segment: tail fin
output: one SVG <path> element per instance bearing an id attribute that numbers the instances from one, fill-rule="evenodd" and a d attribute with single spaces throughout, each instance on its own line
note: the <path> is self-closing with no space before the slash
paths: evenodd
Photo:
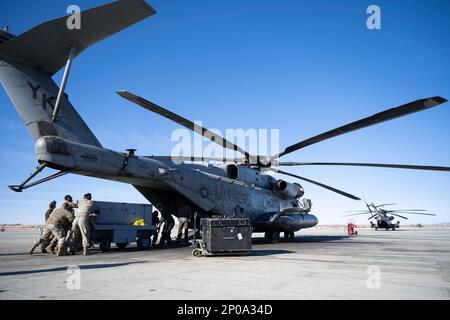
<path id="1" fill-rule="evenodd" d="M 51 122 L 52 114 L 59 89 L 51 77 L 65 65 L 69 56 L 75 57 L 88 47 L 155 13 L 153 9 L 142 0 L 119 0 L 112 3 L 81 12 L 81 29 L 69 30 L 67 26 L 67 16 L 46 22 L 16 37 L 11 37 L 0 43 L 0 81 L 3 85 L 20 116 L 35 140 L 48 135 L 57 136 L 77 142 L 93 145 L 100 146 L 99 142 L 75 110 L 66 96 L 61 101 L 57 121 Z"/>

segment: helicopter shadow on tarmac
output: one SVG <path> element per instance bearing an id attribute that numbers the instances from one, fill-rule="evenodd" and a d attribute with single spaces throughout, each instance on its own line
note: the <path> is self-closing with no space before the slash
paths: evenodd
<path id="1" fill-rule="evenodd" d="M 343 241 L 353 238 L 346 235 L 339 236 L 333 235 L 320 235 L 314 236 L 298 236 L 291 240 L 286 240 L 282 237 L 278 243 L 269 243 L 263 238 L 252 238 L 253 250 L 245 256 L 265 256 L 285 254 L 293 253 L 296 252 L 282 247 L 284 245 L 291 245 L 296 244 L 300 245 L 310 243 L 331 243 L 336 242 L 336 245 L 342 245 Z M 90 256 L 102 255 L 133 254 L 135 253 L 146 252 L 150 254 L 153 252 L 165 252 L 169 253 L 177 250 L 175 249 L 184 250 L 189 250 L 192 248 L 191 244 L 178 244 L 174 243 L 173 245 L 160 248 L 158 247 L 143 251 L 136 247 L 130 247 L 123 249 L 113 247 L 107 252 L 102 252 L 96 248 L 92 248 L 90 252 Z M 359 242 L 345 241 L 346 245 L 350 245 L 371 244 L 375 245 L 380 242 L 373 242 L 357 241 Z M 270 249 L 262 248 L 264 246 L 270 246 Z M 4 254 L 7 255 L 17 255 L 15 254 Z"/>
<path id="2" fill-rule="evenodd" d="M 280 240 L 278 243 L 274 243 L 274 245 L 284 244 L 288 244 L 299 243 L 297 244 L 305 243 L 328 242 L 343 240 L 348 238 L 349 237 L 345 235 L 341 236 L 330 235 L 330 236 L 325 235 L 321 235 L 319 236 L 298 236 L 291 240 L 286 240 L 282 238 Z M 255 245 L 268 245 L 269 243 L 263 238 L 253 238 L 252 240 L 252 244 Z"/>
<path id="3" fill-rule="evenodd" d="M 52 272 L 65 271 L 67 270 L 67 266 L 62 266 L 64 267 L 58 267 L 43 269 L 26 270 L 6 272 L 2 272 L 0 273 L 0 277 L 5 276 L 10 276 L 21 275 L 32 274 Z M 80 270 L 97 269 L 101 269 L 119 267 L 133 264 L 144 263 L 143 261 L 133 261 L 135 262 L 113 263 L 96 264 L 86 265 L 79 265 Z"/>
<path id="4" fill-rule="evenodd" d="M 318 236 L 299 236 L 291 240 L 280 239 L 279 243 L 269 243 L 263 238 L 253 238 L 252 240 L 253 250 L 246 256 L 265 256 L 285 254 L 294 253 L 295 251 L 290 250 L 287 248 L 283 248 L 283 245 L 289 245 L 296 244 L 300 245 L 308 243 L 332 243 L 338 241 L 341 245 L 343 240 L 345 240 L 353 238 L 346 235 L 339 236 L 333 235 L 322 235 Z M 170 252 L 176 249 L 184 249 L 189 250 L 192 248 L 191 244 L 174 244 L 174 245 L 161 248 L 153 248 L 145 252 L 151 253 L 152 252 Z M 131 247 L 125 249 L 113 248 L 105 254 L 119 254 L 143 252 L 136 247 Z M 92 250 L 91 255 L 102 254 L 102 252 L 96 250 Z M 352 245 L 367 243 L 359 241 L 357 242 L 347 242 Z M 271 249 L 261 248 L 264 246 L 271 246 Z M 370 242 L 370 244 L 376 244 L 376 242 Z"/>

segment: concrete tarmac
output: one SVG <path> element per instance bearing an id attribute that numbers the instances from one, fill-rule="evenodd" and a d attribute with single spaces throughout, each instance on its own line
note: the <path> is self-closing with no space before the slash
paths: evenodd
<path id="1" fill-rule="evenodd" d="M 380 231 L 361 229 L 357 237 L 347 237 L 342 229 L 326 229 L 314 228 L 297 232 L 294 242 L 267 245 L 259 235 L 254 236 L 253 252 L 247 256 L 211 257 L 193 257 L 189 247 L 142 251 L 132 246 L 124 250 L 113 248 L 109 253 L 102 253 L 97 249 L 92 249 L 89 257 L 79 255 L 59 257 L 38 253 L 33 256 L 26 254 L 38 232 L 13 233 L 7 232 L 0 233 L 0 299 L 211 299 L 450 299 L 450 229 L 402 229 L 394 231 Z M 79 283 L 76 271 L 70 274 L 66 269 L 70 266 L 80 267 Z"/>

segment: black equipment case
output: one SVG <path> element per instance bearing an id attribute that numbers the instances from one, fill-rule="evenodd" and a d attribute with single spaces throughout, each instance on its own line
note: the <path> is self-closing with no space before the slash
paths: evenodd
<path id="1" fill-rule="evenodd" d="M 252 250 L 252 243 L 251 239 L 252 235 L 252 230 L 249 219 L 245 218 L 205 218 L 201 220 L 201 225 L 203 244 L 206 248 L 209 254 L 244 254 Z"/>

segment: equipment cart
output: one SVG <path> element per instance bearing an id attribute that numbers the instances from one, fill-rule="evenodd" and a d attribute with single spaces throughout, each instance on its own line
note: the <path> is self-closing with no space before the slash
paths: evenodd
<path id="1" fill-rule="evenodd" d="M 101 213 L 96 220 L 96 226 L 95 230 L 91 236 L 91 240 L 96 244 L 98 244 L 102 252 L 110 251 L 111 243 L 115 243 L 118 248 L 124 249 L 128 244 L 136 242 L 139 249 L 144 250 L 150 249 L 152 244 L 151 237 L 157 233 L 156 227 L 151 225 L 152 209 L 152 205 L 142 204 L 120 203 L 95 201 L 95 204 Z M 136 222 L 140 222 L 141 225 L 136 225 Z"/>

